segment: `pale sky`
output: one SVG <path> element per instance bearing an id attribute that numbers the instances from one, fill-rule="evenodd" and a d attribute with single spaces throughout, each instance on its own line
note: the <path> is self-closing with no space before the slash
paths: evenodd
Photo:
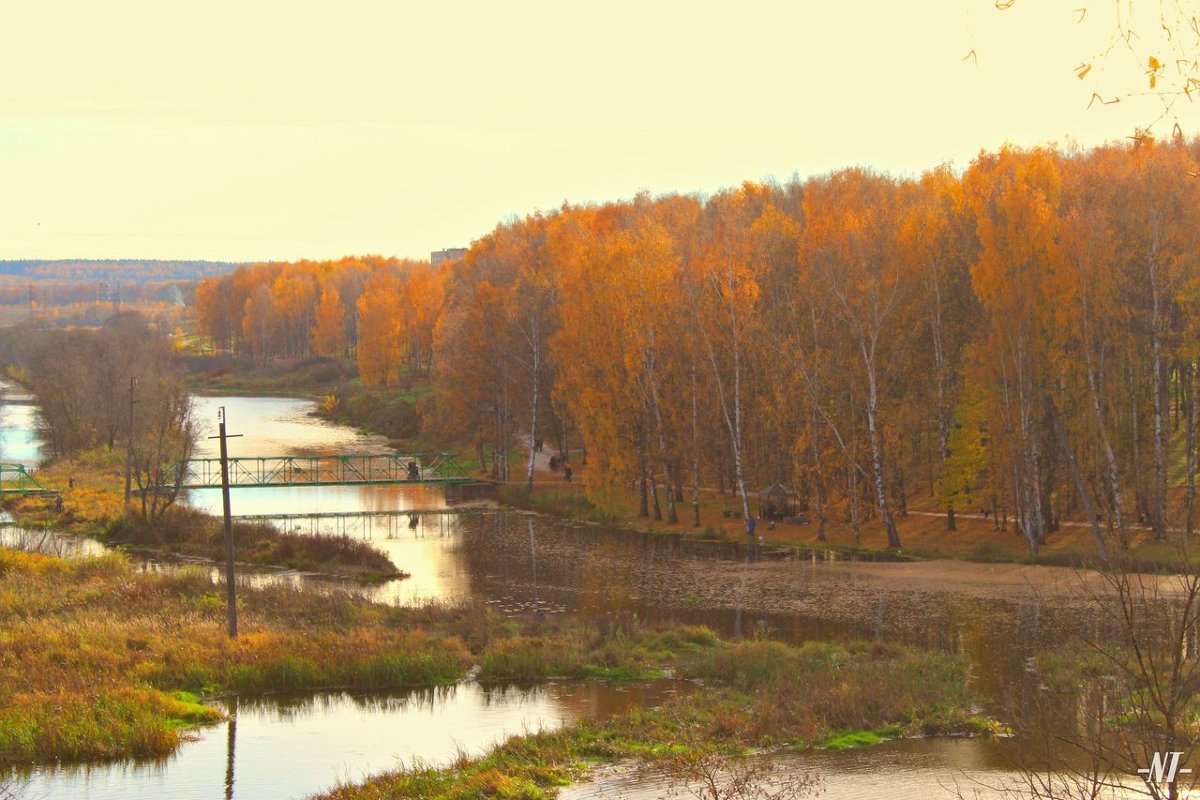
<path id="1" fill-rule="evenodd" d="M 947 161 L 964 168 L 981 149 L 1069 140 L 1088 145 L 1121 138 L 1161 116 L 1161 100 L 1145 96 L 1144 64 L 1119 47 L 1081 82 L 1072 71 L 1104 48 L 1114 32 L 1111 0 L 1019 0 L 1002 12 L 989 0 L 793 0 L 789 2 L 434 2 L 369 2 L 105 0 L 7 2 L 0 78 L 0 258 L 322 259 L 369 253 L 426 259 L 432 249 L 468 245 L 506 218 L 569 203 L 629 198 L 637 192 L 712 192 L 750 180 L 787 180 L 860 164 L 905 176 Z M 1200 107 L 1182 102 L 1175 115 L 1187 134 L 1200 133 Z M 1093 90 L 1123 102 L 1086 109 Z M 1154 129 L 1169 135 L 1174 117 Z"/>

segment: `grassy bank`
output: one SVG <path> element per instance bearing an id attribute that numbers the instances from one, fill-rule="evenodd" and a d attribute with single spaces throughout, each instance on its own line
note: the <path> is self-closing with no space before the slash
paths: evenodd
<path id="1" fill-rule="evenodd" d="M 552 798 L 563 785 L 583 777 L 595 763 L 633 758 L 686 772 L 715 754 L 733 757 L 753 749 L 823 745 L 841 747 L 909 735 L 987 732 L 997 724 L 971 712 L 976 701 L 970 694 L 965 663 L 954 657 L 862 643 L 846 647 L 813 642 L 797 647 L 763 641 L 727 645 L 701 629 L 656 633 L 641 644 L 650 650 L 665 648 L 679 675 L 703 680 L 703 689 L 656 709 L 641 709 L 605 723 L 583 722 L 555 732 L 514 737 L 482 758 L 464 758 L 444 769 L 411 768 L 378 776 L 357 785 L 342 786 L 322 796 L 326 800 L 381 800 L 385 798 Z M 727 759 L 711 762 L 724 768 L 735 762 Z"/>
<path id="2" fill-rule="evenodd" d="M 281 532 L 268 524 L 235 522 L 232 528 L 236 560 L 240 563 L 281 567 L 298 570 L 350 576 L 364 580 L 377 581 L 408 576 L 393 565 L 389 558 L 367 542 L 336 535 L 309 535 Z M 131 516 L 119 517 L 104 528 L 101 537 L 107 543 L 121 545 L 129 549 L 222 561 L 225 557 L 224 532 L 219 520 L 188 508 L 171 509 L 166 518 L 152 524 Z"/>
<path id="3" fill-rule="evenodd" d="M 423 422 L 422 404 L 433 388 L 427 384 L 409 381 L 410 385 L 385 389 L 368 389 L 355 382 L 345 383 L 332 390 L 326 397 L 319 412 L 321 416 L 332 421 L 382 435 L 395 442 L 417 444 L 416 449 L 438 449 L 422 447 L 418 444 Z"/>
<path id="4" fill-rule="evenodd" d="M 553 677 L 644 679 L 670 674 L 703 682 L 688 700 L 657 711 L 640 711 L 588 733 L 613 756 L 668 751 L 683 729 L 696 732 L 698 744 L 738 747 L 781 745 L 803 746 L 839 731 L 897 725 L 908 733 L 970 730 L 973 698 L 964 660 L 897 647 L 809 643 L 798 648 L 768 641 L 726 644 L 705 628 L 641 629 L 636 626 L 602 630 L 569 620 L 504 620 L 479 607 L 389 608 L 343 596 L 284 588 L 239 588 L 240 637 L 232 641 L 225 636 L 225 595 L 206 570 L 196 568 L 157 574 L 137 572 L 120 553 L 76 562 L 0 549 L 0 762 L 19 763 L 168 754 L 179 742 L 183 727 L 219 716 L 181 691 L 204 697 L 225 693 L 339 688 L 374 689 L 445 684 L 462 679 L 473 664 L 482 682 L 528 681 Z"/>
<path id="5" fill-rule="evenodd" d="M 119 554 L 75 562 L 0 549 L 0 761 L 10 763 L 168 754 L 179 742 L 181 726 L 220 716 L 174 693 L 183 690 L 209 695 L 223 692 L 340 687 L 375 688 L 441 684 L 461 679 L 474 658 L 457 632 L 470 632 L 476 624 L 461 611 L 388 609 L 338 597 L 281 588 L 239 590 L 240 638 L 232 641 L 225 636 L 225 594 L 202 569 L 160 574 L 139 573 Z"/>
<path id="6" fill-rule="evenodd" d="M 856 542 L 852 528 L 844 519 L 828 520 L 825 541 L 818 540 L 818 524 L 780 521 L 773 527 L 760 519 L 755 533 L 766 544 L 843 552 L 847 554 L 902 556 L 917 559 L 954 559 L 967 561 L 1040 564 L 1088 568 L 1098 565 L 1096 546 L 1090 527 L 1076 521 L 1065 520 L 1060 530 L 1051 533 L 1035 561 L 1030 557 L 1027 543 L 1011 518 L 1004 529 L 998 529 L 994 519 L 962 512 L 957 515 L 957 531 L 948 530 L 944 512 L 912 498 L 908 515 L 897 515 L 896 524 L 903 546 L 899 551 L 889 548 L 882 525 L 875 519 L 862 522 L 860 539 Z M 581 520 L 643 532 L 680 534 L 699 538 L 732 541 L 748 541 L 744 522 L 740 517 L 740 501 L 734 495 L 705 490 L 700 493 L 700 526 L 693 526 L 689 489 L 684 502 L 676 504 L 680 522 L 673 524 L 638 515 L 637 498 L 632 490 L 606 511 L 587 496 L 587 469 L 575 463 L 574 483 L 563 483 L 561 473 L 537 472 L 533 492 L 528 494 L 522 481 L 500 486 L 496 496 L 505 504 L 570 520 Z M 1149 530 L 1134 530 L 1130 550 L 1122 552 L 1110 541 L 1111 555 L 1129 568 L 1151 572 L 1176 572 L 1181 558 L 1180 535 L 1177 531 L 1164 541 L 1155 541 Z M 665 518 L 665 499 L 659 492 Z M 757 513 L 757 501 L 752 499 L 752 509 Z M 1200 563 L 1199 554 L 1192 559 Z"/>
<path id="7" fill-rule="evenodd" d="M 564 519 L 588 521 L 608 525 L 615 525 L 637 529 L 636 521 L 603 511 L 587 497 L 584 490 L 571 485 L 555 486 L 537 486 L 532 493 L 527 491 L 525 485 L 512 483 L 497 487 L 496 498 L 499 502 L 512 507 L 546 514 Z"/>
<path id="8" fill-rule="evenodd" d="M 265 361 L 222 355 L 188 355 L 178 356 L 186 372 L 188 385 L 194 390 L 214 394 L 258 394 L 304 396 L 316 398 L 324 397 L 340 385 L 353 379 L 356 369 L 352 363 L 337 359 L 315 357 L 303 360 Z"/>
<path id="9" fill-rule="evenodd" d="M 63 510 L 59 513 L 45 499 L 10 500 L 9 508 L 19 524 L 34 527 L 47 527 L 99 538 L 108 543 L 168 555 L 224 561 L 224 534 L 221 520 L 182 506 L 175 506 L 153 524 L 142 519 L 135 513 L 127 514 L 123 504 L 123 455 L 116 450 L 99 449 L 61 460 L 35 474 L 43 485 L 62 492 Z M 339 536 L 314 536 L 286 533 L 264 524 L 235 523 L 234 528 L 235 556 L 239 563 L 325 573 L 375 581 L 404 576 L 386 556 L 366 542 Z"/>

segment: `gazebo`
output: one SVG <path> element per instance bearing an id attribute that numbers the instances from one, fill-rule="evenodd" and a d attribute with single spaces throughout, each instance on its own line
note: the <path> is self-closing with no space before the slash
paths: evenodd
<path id="1" fill-rule="evenodd" d="M 760 517 L 769 520 L 787 519 L 797 516 L 797 495 L 795 491 L 778 481 L 760 492 Z"/>

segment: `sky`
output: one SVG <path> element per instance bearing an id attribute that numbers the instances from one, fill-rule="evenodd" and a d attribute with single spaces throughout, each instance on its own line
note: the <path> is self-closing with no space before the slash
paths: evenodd
<path id="1" fill-rule="evenodd" d="M 177 3 L 160 0 L 40 0 L 7 6 L 0 78 L 0 258 L 146 258 L 250 261 L 336 258 L 356 253 L 428 259 L 431 250 L 468 245 L 507 219 L 563 204 L 627 199 L 640 191 L 710 194 L 746 181 L 785 181 L 859 164 L 904 177 L 948 161 L 963 169 L 982 149 L 1053 142 L 1089 145 L 1120 139 L 1149 124 L 1164 137 L 1176 122 L 1190 135 L 1200 132 L 1200 108 L 1182 101 L 1164 118 L 1162 98 L 1146 92 L 1145 53 L 1156 48 L 1157 22 L 1143 21 L 1136 48 L 1109 47 L 1118 28 L 1111 0 L 1015 0 L 1003 11 L 991 0 L 720 2 L 657 0 L 458 2 L 251 0 Z M 1193 0 L 1131 0 L 1144 10 Z M 1093 92 L 1118 103 L 1088 105 Z M 1094 68 L 1080 81 L 1076 69 L 1090 62 Z"/>

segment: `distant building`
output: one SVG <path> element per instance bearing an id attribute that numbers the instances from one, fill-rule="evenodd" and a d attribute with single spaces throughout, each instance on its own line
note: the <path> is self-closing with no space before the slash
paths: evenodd
<path id="1" fill-rule="evenodd" d="M 465 256 L 468 251 L 467 248 L 451 248 L 443 250 L 431 252 L 431 262 L 432 266 L 437 266 L 443 263 L 453 262 L 459 260 Z"/>

